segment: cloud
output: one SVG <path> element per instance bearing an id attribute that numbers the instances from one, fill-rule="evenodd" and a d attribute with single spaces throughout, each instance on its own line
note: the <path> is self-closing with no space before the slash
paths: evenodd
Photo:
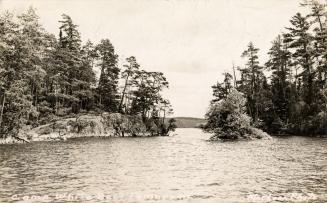
<path id="1" fill-rule="evenodd" d="M 154 1 L 144 0 L 123 0 L 97 1 L 75 0 L 66 1 L 60 0 L 6 0 L 2 2 L 2 7 L 20 12 L 32 5 L 36 8 L 41 18 L 41 22 L 48 31 L 57 35 L 60 17 L 63 12 L 69 14 L 78 25 L 84 41 L 88 39 L 96 43 L 103 38 L 109 38 L 115 47 L 116 51 L 120 56 L 120 64 L 129 56 L 134 55 L 144 69 L 164 72 L 170 83 L 171 88 L 164 93 L 175 107 L 176 116 L 203 116 L 211 98 L 211 85 L 221 78 L 220 74 L 227 70 L 231 70 L 232 62 L 243 67 L 244 61 L 239 57 L 249 42 L 253 41 L 256 46 L 260 48 L 260 57 L 261 63 L 265 62 L 270 43 L 288 24 L 290 17 L 300 10 L 298 0 L 222 0 L 190 1 L 178 0 L 170 1 L 158 0 Z"/>

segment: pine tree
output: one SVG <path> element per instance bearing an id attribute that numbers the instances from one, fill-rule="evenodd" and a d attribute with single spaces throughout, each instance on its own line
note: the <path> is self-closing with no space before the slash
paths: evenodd
<path id="1" fill-rule="evenodd" d="M 125 69 L 122 73 L 122 79 L 124 79 L 124 84 L 120 101 L 119 106 L 119 110 L 122 111 L 123 105 L 124 100 L 130 99 L 125 95 L 128 94 L 130 98 L 130 92 L 126 92 L 129 91 L 130 91 L 132 85 L 135 84 L 135 78 L 140 66 L 137 62 L 135 57 L 133 56 L 130 57 L 129 56 L 126 60 L 128 64 L 126 64 L 124 65 Z M 128 105 L 128 101 L 126 101 L 125 104 L 125 112 L 127 112 Z"/>
<path id="2" fill-rule="evenodd" d="M 264 88 L 264 85 L 266 85 L 266 79 L 263 73 L 263 67 L 259 65 L 258 57 L 258 53 L 259 49 L 254 47 L 253 43 L 250 42 L 247 49 L 242 53 L 242 57 L 247 59 L 246 67 L 244 69 L 240 69 L 241 75 L 241 81 L 239 81 L 240 85 L 238 89 L 246 95 L 247 99 L 247 110 L 254 122 L 258 121 L 260 113 L 264 107 L 260 105 L 263 103 L 259 101 L 262 96 Z"/>
<path id="3" fill-rule="evenodd" d="M 271 78 L 271 82 L 272 104 L 273 102 L 275 116 L 278 117 L 275 119 L 280 119 L 284 122 L 288 122 L 287 121 L 290 115 L 291 89 L 290 78 L 290 61 L 291 53 L 287 50 L 287 45 L 283 44 L 283 40 L 280 35 L 272 42 L 272 46 L 268 53 L 270 57 L 267 63 L 265 64 L 268 69 L 272 71 Z"/>
<path id="4" fill-rule="evenodd" d="M 59 37 L 60 44 L 62 48 L 67 48 L 70 50 L 80 51 L 81 41 L 80 34 L 77 29 L 78 25 L 74 24 L 70 16 L 66 15 L 67 14 L 62 14 L 62 20 L 58 22 L 60 22 L 61 23 Z"/>
<path id="5" fill-rule="evenodd" d="M 115 54 L 114 47 L 108 39 L 103 39 L 96 47 L 97 52 L 99 57 L 99 61 L 98 65 L 100 69 L 100 75 L 98 87 L 99 101 L 100 105 L 103 110 L 112 112 L 113 111 L 117 111 L 118 107 L 118 103 L 117 99 L 118 95 L 118 82 L 119 74 L 120 70 L 117 65 L 118 59 L 118 55 Z"/>
<path id="6" fill-rule="evenodd" d="M 231 90 L 233 88 L 232 83 L 233 78 L 231 74 L 227 72 L 223 73 L 224 77 L 224 81 L 221 83 L 217 82 L 216 84 L 212 86 L 214 99 L 212 100 L 213 102 L 218 101 L 227 97 L 227 96 Z"/>
<path id="7" fill-rule="evenodd" d="M 310 25 L 307 21 L 307 17 L 303 17 L 299 12 L 290 20 L 292 27 L 286 29 L 290 31 L 291 38 L 290 47 L 293 51 L 292 55 L 293 61 L 293 65 L 301 69 L 301 72 L 297 74 L 297 91 L 300 91 L 301 100 L 305 102 L 305 109 L 303 113 L 305 117 L 313 114 L 316 110 L 314 106 L 314 103 L 316 99 L 315 80 L 315 76 L 316 72 L 313 66 L 314 62 L 313 61 L 314 55 L 312 43 L 312 35 L 309 33 Z"/>
<path id="8" fill-rule="evenodd" d="M 19 17 L 19 24 L 14 23 L 13 16 L 9 12 L 0 18 L 1 32 L 0 38 L 1 42 L 1 60 L 2 64 L 0 74 L 2 81 L 0 85 L 2 102 L 1 109 L 0 121 L 1 129 L 0 127 L 1 134 L 16 136 L 21 126 L 27 123 L 30 117 L 36 117 L 38 113 L 33 105 L 33 97 L 37 88 L 38 84 L 35 80 L 35 77 L 43 77 L 43 72 L 41 66 L 40 68 L 42 58 L 40 53 L 42 52 L 42 30 L 38 23 L 37 18 L 38 18 L 31 7 L 28 11 Z"/>
<path id="9" fill-rule="evenodd" d="M 135 83 L 136 89 L 133 95 L 133 99 L 131 109 L 131 114 L 136 114 L 140 113 L 144 120 L 150 118 L 152 113 L 157 111 L 158 104 L 162 101 L 162 95 L 160 94 L 162 90 L 169 87 L 169 83 L 168 83 L 166 78 L 162 72 L 149 72 L 142 70 L 137 72 Z"/>

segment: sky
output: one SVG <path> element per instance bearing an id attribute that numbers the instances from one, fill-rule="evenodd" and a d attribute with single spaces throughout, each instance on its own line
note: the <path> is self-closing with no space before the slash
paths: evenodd
<path id="1" fill-rule="evenodd" d="M 142 69 L 150 71 L 160 71 L 165 74 L 170 84 L 169 89 L 164 91 L 164 96 L 170 100 L 174 109 L 174 116 L 203 117 L 212 98 L 212 85 L 222 78 L 221 74 L 226 71 L 232 72 L 232 65 L 239 66 L 244 66 L 245 61 L 240 56 L 251 40 L 260 50 L 259 57 L 262 65 L 268 58 L 267 53 L 271 45 L 271 41 L 289 25 L 289 20 L 296 12 L 303 11 L 299 0 L 0 0 L 0 10 L 9 10 L 17 14 L 22 12 L 31 6 L 35 8 L 45 29 L 51 33 L 58 35 L 59 22 L 63 13 L 70 15 L 81 33 L 83 42 L 89 39 L 95 43 L 107 38 L 112 42 L 119 57 L 120 65 L 124 63 L 125 58 L 135 55 Z"/>

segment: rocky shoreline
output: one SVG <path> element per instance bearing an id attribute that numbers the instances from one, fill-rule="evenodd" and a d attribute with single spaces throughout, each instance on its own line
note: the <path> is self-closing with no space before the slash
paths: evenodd
<path id="1" fill-rule="evenodd" d="M 158 128 L 154 127 L 149 130 L 142 120 L 141 116 L 135 116 L 125 115 L 118 113 L 104 113 L 100 115 L 83 115 L 76 117 L 63 119 L 33 128 L 26 128 L 21 130 L 16 137 L 8 137 L 4 139 L 0 139 L 0 144 L 6 144 L 25 143 L 41 141 L 55 141 L 64 140 L 81 137 L 112 137 L 143 136 L 159 136 Z"/>

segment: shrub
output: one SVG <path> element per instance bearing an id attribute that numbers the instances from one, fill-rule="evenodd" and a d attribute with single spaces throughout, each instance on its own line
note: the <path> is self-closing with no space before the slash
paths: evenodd
<path id="1" fill-rule="evenodd" d="M 262 131 L 252 126 L 251 125 L 251 118 L 246 114 L 245 109 L 246 100 L 241 93 L 234 89 L 232 89 L 225 99 L 220 100 L 215 102 L 212 102 L 206 115 L 208 121 L 204 128 L 205 131 L 210 132 L 214 134 L 211 138 L 211 140 L 224 139 L 224 140 L 247 139 L 268 137 L 268 135 Z"/>

